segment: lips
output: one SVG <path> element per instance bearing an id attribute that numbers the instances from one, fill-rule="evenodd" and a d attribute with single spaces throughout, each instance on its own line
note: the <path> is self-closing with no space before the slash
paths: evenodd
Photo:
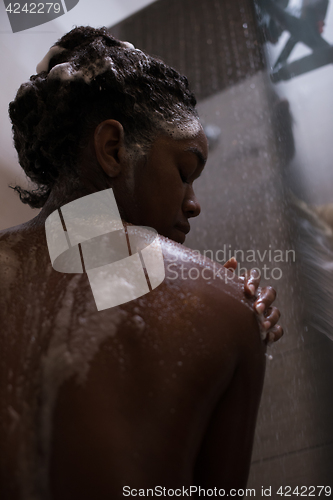
<path id="1" fill-rule="evenodd" d="M 179 230 L 183 232 L 185 235 L 189 233 L 190 229 L 190 225 L 188 224 L 178 224 L 174 227 Z"/>

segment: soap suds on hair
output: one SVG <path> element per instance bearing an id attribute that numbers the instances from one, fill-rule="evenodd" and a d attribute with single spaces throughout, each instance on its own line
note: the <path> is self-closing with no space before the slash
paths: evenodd
<path id="1" fill-rule="evenodd" d="M 63 81 L 69 81 L 82 79 L 88 84 L 95 78 L 108 70 L 112 70 L 116 75 L 117 71 L 113 62 L 110 57 L 105 57 L 107 58 L 97 60 L 89 65 L 89 67 L 82 69 L 77 70 L 72 62 L 67 62 L 54 66 L 49 73 L 48 78 L 53 79 L 57 78 Z"/>
<path id="2" fill-rule="evenodd" d="M 196 101 L 185 77 L 161 61 L 133 47 L 131 43 L 118 40 L 108 33 L 106 28 L 77 27 L 59 39 L 38 68 L 42 73 L 31 77 L 30 82 L 21 86 L 14 101 L 10 105 L 10 117 L 13 123 L 14 143 L 19 155 L 19 161 L 26 174 L 38 187 L 33 190 L 26 190 L 18 186 L 14 188 L 20 195 L 22 201 L 37 209 L 44 205 L 58 179 L 67 174 L 68 184 L 77 185 L 79 177 L 77 158 L 85 146 L 88 134 L 106 119 L 116 117 L 125 130 L 125 146 L 134 162 L 147 154 L 156 138 L 163 133 L 177 139 L 181 139 L 195 136 L 201 129 L 195 107 Z M 128 178 L 128 187 L 132 185 L 134 179 Z M 64 50 L 63 54 L 55 55 Z"/>
<path id="3" fill-rule="evenodd" d="M 121 41 L 121 46 L 125 48 L 130 49 L 136 50 L 133 44 L 129 42 L 125 41 Z"/>
<path id="4" fill-rule="evenodd" d="M 43 72 L 43 71 L 48 72 L 50 60 L 56 55 L 62 53 L 65 49 L 56 45 L 50 48 L 50 49 L 44 57 L 37 65 L 36 70 L 37 74 Z"/>

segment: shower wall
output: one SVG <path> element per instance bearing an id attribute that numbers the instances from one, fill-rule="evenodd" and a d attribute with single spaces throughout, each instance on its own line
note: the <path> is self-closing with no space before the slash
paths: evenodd
<path id="1" fill-rule="evenodd" d="M 275 129 L 272 125 L 271 104 L 277 97 L 270 92 L 266 72 L 259 73 L 234 86 L 200 102 L 198 108 L 204 123 L 220 128 L 219 142 L 211 152 L 207 168 L 195 190 L 202 206 L 202 216 L 192 222 L 193 231 L 186 243 L 193 248 L 214 250 L 213 255 L 219 257 L 218 249 L 243 250 L 236 253 L 245 268 L 258 267 L 269 278 L 262 283 L 271 284 L 278 292 L 277 304 L 283 314 L 281 320 L 286 336 L 267 352 L 274 358 L 268 360 L 262 401 L 259 413 L 249 484 L 259 493 L 261 486 L 272 487 L 272 498 L 280 498 L 276 493 L 280 486 L 332 485 L 333 457 L 332 429 L 333 413 L 332 395 L 333 379 L 332 341 L 312 329 L 307 320 L 307 306 L 305 302 L 303 276 L 298 250 L 296 221 L 291 220 L 292 210 L 280 170 L 281 165 L 275 142 Z M 252 262 L 253 253 L 249 250 L 255 251 L 256 262 Z"/>
<path id="2" fill-rule="evenodd" d="M 261 496 L 261 487 L 272 488 L 271 498 L 282 498 L 276 493 L 280 486 L 302 486 L 333 485 L 333 397 L 333 361 L 332 342 L 309 326 L 307 312 L 309 306 L 304 297 L 304 269 L 299 254 L 299 232 L 283 170 L 291 155 L 293 144 L 286 106 L 272 88 L 267 74 L 262 46 L 256 25 L 254 5 L 250 0 L 160 0 L 109 30 L 116 36 L 131 42 L 137 47 L 157 56 L 187 75 L 199 101 L 198 109 L 210 143 L 210 155 L 205 171 L 194 186 L 202 208 L 201 216 L 192 222 L 192 230 L 185 244 L 218 260 L 226 259 L 236 251 L 241 267 L 257 267 L 262 272 L 262 285 L 270 283 L 278 292 L 277 304 L 281 311 L 286 336 L 268 351 L 272 359 L 267 358 L 267 370 L 255 439 L 253 458 L 248 486 L 256 489 L 257 496 Z"/>

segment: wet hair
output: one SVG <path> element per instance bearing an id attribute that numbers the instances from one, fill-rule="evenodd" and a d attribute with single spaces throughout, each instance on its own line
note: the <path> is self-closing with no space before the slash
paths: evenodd
<path id="1" fill-rule="evenodd" d="M 21 85 L 14 100 L 9 104 L 9 112 L 13 127 L 14 144 L 17 150 L 20 164 L 28 177 L 36 184 L 37 188 L 29 191 L 17 186 L 13 188 L 19 193 L 21 201 L 36 209 L 43 206 L 60 174 L 64 174 L 67 182 L 75 182 L 79 177 L 79 154 L 92 130 L 103 121 L 110 118 L 120 121 L 125 131 L 125 146 L 137 154 L 146 154 L 159 132 L 177 133 L 186 132 L 197 119 L 195 107 L 196 101 L 186 78 L 161 61 L 134 48 L 131 44 L 117 40 L 107 32 L 106 28 L 77 27 L 62 37 L 51 50 L 49 61 L 45 59 L 43 71 L 30 77 L 30 81 Z"/>

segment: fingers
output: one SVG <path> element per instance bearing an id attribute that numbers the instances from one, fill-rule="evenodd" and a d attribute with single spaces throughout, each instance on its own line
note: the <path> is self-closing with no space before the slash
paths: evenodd
<path id="1" fill-rule="evenodd" d="M 277 341 L 283 336 L 283 330 L 281 326 L 277 324 L 280 317 L 280 313 L 279 309 L 271 305 L 274 301 L 276 297 L 276 291 L 270 286 L 258 290 L 258 299 L 254 302 L 254 307 L 259 317 L 261 334 L 264 341 L 268 346 Z"/>
<path id="2" fill-rule="evenodd" d="M 260 327 L 261 337 L 268 346 L 277 341 L 283 336 L 283 330 L 281 326 L 277 324 L 280 317 L 280 312 L 278 308 L 272 306 L 272 304 L 276 298 L 276 292 L 274 288 L 270 286 L 259 288 L 260 280 L 260 273 L 255 269 L 254 269 L 244 275 L 244 289 L 245 295 L 252 297 L 257 293 L 258 297 L 253 305 L 258 316 Z"/>
<path id="3" fill-rule="evenodd" d="M 263 288 L 259 290 L 259 296 L 254 305 L 254 306 L 256 310 L 259 315 L 264 313 L 265 310 L 269 308 L 274 301 L 276 297 L 276 291 L 270 286 Z"/>
<path id="4" fill-rule="evenodd" d="M 263 328 L 268 331 L 269 330 L 276 325 L 279 320 L 280 316 L 280 312 L 278 308 L 274 307 L 270 307 L 264 311 L 264 314 L 260 317 Z"/>
<path id="5" fill-rule="evenodd" d="M 238 264 L 236 259 L 234 258 L 236 257 L 233 257 L 227 261 L 224 265 L 225 268 L 230 269 L 236 270 Z"/>
<path id="6" fill-rule="evenodd" d="M 260 274 L 256 269 L 252 269 L 246 276 L 245 274 L 244 283 L 244 289 L 245 295 L 249 297 L 253 297 L 256 293 L 258 289 L 260 282 Z"/>
<path id="7" fill-rule="evenodd" d="M 265 342 L 268 346 L 272 345 L 273 343 L 277 341 L 283 336 L 284 332 L 282 327 L 280 326 L 282 325 L 276 325 L 269 331 L 266 337 Z"/>

